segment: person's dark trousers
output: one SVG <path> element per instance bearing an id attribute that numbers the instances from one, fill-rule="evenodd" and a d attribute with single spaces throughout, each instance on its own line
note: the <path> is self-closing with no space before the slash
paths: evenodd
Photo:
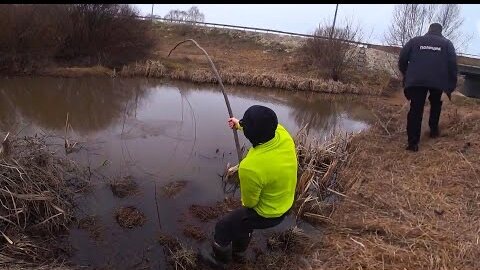
<path id="1" fill-rule="evenodd" d="M 258 215 L 254 209 L 242 207 L 231 212 L 218 221 L 215 227 L 215 231 L 214 238 L 215 242 L 222 246 L 227 246 L 232 242 L 232 246 L 242 246 L 242 243 L 249 242 L 247 239 L 249 239 L 252 232 L 256 229 L 265 229 L 273 227 L 279 224 L 283 221 L 286 214 L 280 217 L 274 218 L 266 218 Z M 248 248 L 243 244 L 243 249 Z"/>
<path id="2" fill-rule="evenodd" d="M 417 145 L 419 142 L 421 134 L 421 129 L 423 114 L 427 93 L 429 93 L 429 99 L 431 107 L 429 121 L 429 126 L 431 131 L 438 131 L 438 127 L 442 104 L 441 98 L 442 94 L 442 91 L 437 89 L 431 89 L 424 87 L 409 87 L 404 90 L 405 97 L 410 100 L 410 110 L 407 119 L 407 123 L 408 145 Z"/>

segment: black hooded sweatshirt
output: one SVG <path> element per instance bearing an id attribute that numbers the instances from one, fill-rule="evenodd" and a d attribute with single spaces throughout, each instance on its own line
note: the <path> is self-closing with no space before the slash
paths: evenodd
<path id="1" fill-rule="evenodd" d="M 451 41 L 442 36 L 441 32 L 429 31 L 427 34 L 413 38 L 406 43 L 402 49 L 399 57 L 398 66 L 404 77 L 404 87 L 424 87 L 442 90 L 447 93 L 453 92 L 456 87 L 457 81 L 457 58 L 454 47 Z"/>
<path id="2" fill-rule="evenodd" d="M 274 138 L 276 129 L 278 124 L 278 120 L 276 115 L 274 111 L 267 107 L 259 105 L 253 105 L 245 111 L 243 118 L 240 121 L 240 125 L 242 126 L 245 137 L 252 143 L 253 147 L 266 142 Z"/>

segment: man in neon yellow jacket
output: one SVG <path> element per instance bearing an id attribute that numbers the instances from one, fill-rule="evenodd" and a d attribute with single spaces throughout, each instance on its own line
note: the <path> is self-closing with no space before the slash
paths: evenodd
<path id="1" fill-rule="evenodd" d="M 233 211 L 216 223 L 214 239 L 210 248 L 202 250 L 200 256 L 211 265 L 224 268 L 232 258 L 238 261 L 244 260 L 244 255 L 249 243 L 254 229 L 264 229 L 276 226 L 282 222 L 288 211 L 293 205 L 297 179 L 297 159 L 294 141 L 286 129 L 278 123 L 277 117 L 274 111 L 266 106 L 255 105 L 246 110 L 242 119 L 230 118 L 229 123 L 230 128 L 236 128 L 243 131 L 246 138 L 253 144 L 244 159 L 240 162 L 238 171 L 240 180 L 241 199 L 243 207 Z"/>

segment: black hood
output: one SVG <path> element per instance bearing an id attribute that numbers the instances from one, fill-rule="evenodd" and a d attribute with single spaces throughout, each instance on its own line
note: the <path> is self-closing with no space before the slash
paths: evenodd
<path id="1" fill-rule="evenodd" d="M 441 24 L 437 23 L 434 23 L 429 26 L 429 28 L 427 34 L 437 35 L 439 36 L 443 36 L 442 33 L 443 28 L 442 28 Z"/>
<path id="2" fill-rule="evenodd" d="M 276 129 L 278 124 L 278 120 L 276 115 L 274 111 L 267 107 L 259 105 L 253 105 L 245 111 L 243 118 L 240 120 L 240 124 L 243 128 L 244 136 L 250 141 L 254 147 L 258 145 L 266 142 L 274 138 Z"/>

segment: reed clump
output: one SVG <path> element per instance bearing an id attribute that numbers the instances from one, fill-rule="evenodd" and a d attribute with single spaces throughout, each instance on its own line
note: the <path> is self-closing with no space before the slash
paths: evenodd
<path id="1" fill-rule="evenodd" d="M 74 220 L 74 204 L 73 195 L 88 188 L 88 171 L 79 167 L 73 162 L 56 154 L 50 148 L 45 137 L 38 136 L 28 137 L 15 137 L 9 136 L 2 144 L 2 150 L 0 156 L 0 228 L 2 241 L 0 249 L 0 266 L 22 265 L 26 266 L 37 265 L 54 262 L 66 255 L 58 241 L 58 236 L 67 231 L 70 222 Z"/>
<path id="2" fill-rule="evenodd" d="M 310 221 L 321 222 L 331 222 L 329 216 L 333 210 L 333 206 L 345 188 L 338 177 L 338 173 L 345 165 L 348 159 L 352 134 L 344 134 L 338 133 L 331 135 L 329 139 L 325 141 L 309 137 L 305 127 L 298 132 L 295 139 L 298 161 L 298 177 L 296 191 L 296 201 L 294 207 L 294 212 L 297 218 L 304 218 Z"/>
<path id="3" fill-rule="evenodd" d="M 176 238 L 174 238 L 169 235 L 161 233 L 158 238 L 159 243 L 162 245 L 167 252 L 167 262 L 171 265 L 176 269 L 197 269 L 197 253 L 191 248 L 181 242 Z"/>
<path id="4" fill-rule="evenodd" d="M 135 227 L 139 227 L 145 224 L 146 220 L 146 217 L 140 210 L 133 206 L 128 206 L 126 207 L 120 207 L 115 213 L 115 217 L 117 221 L 117 222 L 121 227 L 131 229 Z"/>

